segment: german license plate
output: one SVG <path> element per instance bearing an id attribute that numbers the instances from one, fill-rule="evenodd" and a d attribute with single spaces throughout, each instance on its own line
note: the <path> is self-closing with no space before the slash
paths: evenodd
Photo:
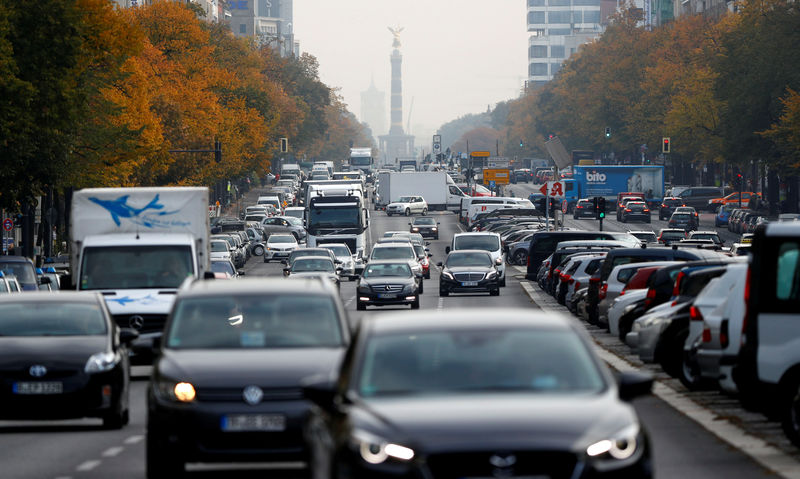
<path id="1" fill-rule="evenodd" d="M 397 295 L 395 294 L 378 294 L 378 297 L 384 299 L 392 299 L 397 297 Z"/>
<path id="2" fill-rule="evenodd" d="M 38 395 L 59 394 L 63 393 L 63 382 L 16 382 L 13 386 L 13 391 L 15 394 L 26 395 Z"/>
<path id="3" fill-rule="evenodd" d="M 473 287 L 478 285 L 478 282 L 476 281 L 465 281 L 467 282 L 463 282 L 460 284 L 464 287 Z"/>
<path id="4" fill-rule="evenodd" d="M 227 415 L 222 417 L 221 424 L 222 431 L 232 432 L 255 431 L 260 431 L 277 432 L 286 430 L 286 418 L 282 415 L 248 414 L 243 414 L 239 415 Z"/>

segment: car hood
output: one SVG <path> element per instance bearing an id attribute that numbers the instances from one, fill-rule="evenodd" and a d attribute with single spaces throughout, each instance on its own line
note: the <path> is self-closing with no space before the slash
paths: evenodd
<path id="1" fill-rule="evenodd" d="M 277 388 L 286 387 L 299 387 L 304 379 L 318 375 L 330 376 L 338 367 L 344 352 L 344 347 L 330 348 L 290 348 L 247 350 L 179 350 L 165 349 L 157 361 L 157 367 L 160 374 L 176 380 L 187 381 L 203 387 L 239 387 L 245 384 L 255 384 Z"/>
<path id="2" fill-rule="evenodd" d="M 28 367 L 33 364 L 41 364 L 46 367 L 67 366 L 84 366 L 91 355 L 108 350 L 108 338 L 103 334 L 102 336 L 37 337 L 0 337 L 0 359 L 3 369 L 9 368 Z"/>
<path id="3" fill-rule="evenodd" d="M 315 271 L 310 271 L 308 272 L 295 272 L 289 274 L 288 278 L 292 279 L 317 278 L 329 278 L 334 279 L 338 277 L 335 273 Z"/>
<path id="4" fill-rule="evenodd" d="M 389 440 L 431 453 L 435 451 L 496 448 L 511 450 L 542 447 L 575 450 L 606 438 L 638 420 L 631 406 L 622 402 L 609 390 L 602 394 L 570 396 L 537 394 L 465 394 L 433 398 L 429 397 L 390 399 L 370 399 L 364 401 L 360 412 L 365 428 L 378 428 L 370 431 Z"/>
<path id="5" fill-rule="evenodd" d="M 362 286 L 368 286 L 373 287 L 378 285 L 395 284 L 413 285 L 415 282 L 414 278 L 408 277 L 389 277 L 369 278 L 365 278 L 361 277 L 359 285 Z"/>
<path id="6" fill-rule="evenodd" d="M 495 271 L 495 267 L 467 266 L 460 266 L 458 267 L 445 267 L 445 270 L 451 273 L 468 273 L 466 272 L 474 273 L 478 273 L 485 274 L 491 271 Z"/>
<path id="7" fill-rule="evenodd" d="M 409 207 L 410 205 L 410 203 L 397 202 L 394 202 L 390 203 L 386 206 L 395 206 L 393 207 L 400 206 Z"/>

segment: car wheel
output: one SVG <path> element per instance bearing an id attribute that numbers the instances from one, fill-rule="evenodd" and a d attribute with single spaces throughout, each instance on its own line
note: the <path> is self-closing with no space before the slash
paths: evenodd
<path id="1" fill-rule="evenodd" d="M 265 256 L 263 260 L 264 263 L 269 263 L 270 261 L 270 259 L 269 259 Z"/>
<path id="2" fill-rule="evenodd" d="M 439 292 L 439 296 L 441 297 L 445 297 L 449 296 L 449 291 L 440 287 Z"/>
<path id="3" fill-rule="evenodd" d="M 518 250 L 520 251 L 515 252 L 513 256 L 513 264 L 519 265 L 523 265 L 526 264 L 527 260 L 527 255 L 528 257 L 527 251 L 523 250 Z"/>
<path id="4" fill-rule="evenodd" d="M 427 210 L 428 212 L 427 208 L 423 208 L 422 212 L 420 213 L 424 216 L 427 215 Z"/>
<path id="5" fill-rule="evenodd" d="M 417 299 L 410 304 L 412 310 L 416 310 L 420 308 L 420 304 L 419 297 L 417 297 Z"/>
<path id="6" fill-rule="evenodd" d="M 698 368 L 688 353 L 683 351 L 681 365 L 679 373 L 679 378 L 682 384 L 688 389 L 693 391 L 701 389 L 705 386 L 706 382 L 701 376 Z"/>
<path id="7" fill-rule="evenodd" d="M 387 216 L 391 217 L 392 215 L 392 213 L 387 212 Z"/>
<path id="8" fill-rule="evenodd" d="M 264 253 L 264 247 L 259 245 L 253 248 L 253 255 L 258 256 L 262 256 Z"/>
<path id="9" fill-rule="evenodd" d="M 155 433 L 148 430 L 146 438 L 146 475 L 147 479 L 164 479 L 184 476 L 185 469 L 183 460 L 178 456 L 176 451 L 172 450 L 165 445 L 166 441 L 158 437 Z"/>
<path id="10" fill-rule="evenodd" d="M 505 287 L 506 285 L 506 280 L 505 275 L 498 283 L 500 287 Z"/>
<path id="11" fill-rule="evenodd" d="M 499 296 L 500 294 L 500 290 L 498 289 L 494 290 L 491 290 L 490 292 L 490 296 Z"/>
<path id="12" fill-rule="evenodd" d="M 359 301 L 357 303 L 357 309 L 358 311 L 362 311 L 366 310 L 366 304 Z"/>
<path id="13" fill-rule="evenodd" d="M 800 379 L 797 377 L 791 379 L 785 389 L 782 400 L 783 407 L 782 416 L 782 427 L 787 437 L 796 445 L 800 445 Z"/>
<path id="14" fill-rule="evenodd" d="M 424 281 L 420 281 L 419 288 L 418 287 L 418 292 L 419 294 L 423 294 L 424 292 Z"/>
<path id="15" fill-rule="evenodd" d="M 430 274 L 430 269 L 428 272 L 423 275 L 424 279 L 430 279 L 431 275 Z"/>
<path id="16" fill-rule="evenodd" d="M 656 356 L 663 370 L 672 377 L 677 377 L 681 374 L 680 370 L 682 366 L 683 348 L 689 332 L 687 328 L 682 328 L 679 332 L 673 333 L 668 330 L 663 335 L 662 344 L 656 349 Z"/>
<path id="17" fill-rule="evenodd" d="M 103 429 L 112 430 L 121 429 L 128 422 L 129 414 L 127 410 L 122 410 L 121 401 L 113 409 L 113 411 L 102 417 L 103 425 Z"/>
<path id="18" fill-rule="evenodd" d="M 409 208 L 406 208 L 405 211 L 405 216 L 410 216 L 411 214 L 411 212 Z"/>

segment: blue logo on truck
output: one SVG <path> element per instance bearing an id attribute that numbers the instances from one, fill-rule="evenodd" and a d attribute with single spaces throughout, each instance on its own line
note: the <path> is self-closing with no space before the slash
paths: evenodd
<path id="1" fill-rule="evenodd" d="M 121 225 L 120 218 L 126 218 L 135 224 L 150 228 L 171 226 L 156 218 L 146 217 L 142 214 L 149 210 L 162 210 L 165 206 L 159 203 L 159 195 L 157 194 L 147 205 L 142 208 L 135 208 L 127 204 L 129 195 L 125 195 L 120 197 L 115 200 L 105 200 L 93 197 L 88 199 L 97 204 L 105 209 L 110 213 L 113 220 L 117 226 Z M 159 211 L 150 215 L 159 216 L 172 215 L 179 211 Z"/>

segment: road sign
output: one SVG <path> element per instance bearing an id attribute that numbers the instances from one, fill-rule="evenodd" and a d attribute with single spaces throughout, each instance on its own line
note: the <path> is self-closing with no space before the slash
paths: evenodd
<path id="1" fill-rule="evenodd" d="M 568 212 L 568 203 L 566 199 L 563 199 L 561 205 L 561 209 L 562 213 L 567 214 Z"/>
<path id="2" fill-rule="evenodd" d="M 491 153 L 488 151 L 474 151 L 470 153 L 471 158 L 472 157 L 483 157 L 487 158 L 491 156 Z"/>
<path id="3" fill-rule="evenodd" d="M 13 228 L 13 220 L 10 218 L 6 218 L 3 222 L 3 227 L 5 231 L 11 231 Z"/>
<path id="4" fill-rule="evenodd" d="M 494 188 L 496 187 L 496 183 L 495 180 L 490 180 L 489 182 L 489 186 L 490 188 Z"/>
<path id="5" fill-rule="evenodd" d="M 499 184 L 504 185 L 509 184 L 510 176 L 510 170 L 506 168 L 496 168 L 494 169 L 488 168 L 483 170 L 483 178 L 484 184 Z"/>
<path id="6" fill-rule="evenodd" d="M 543 184 L 539 191 L 544 195 L 554 198 L 563 198 L 565 195 L 565 183 L 561 181 L 555 181 L 551 182 L 547 182 Z"/>

